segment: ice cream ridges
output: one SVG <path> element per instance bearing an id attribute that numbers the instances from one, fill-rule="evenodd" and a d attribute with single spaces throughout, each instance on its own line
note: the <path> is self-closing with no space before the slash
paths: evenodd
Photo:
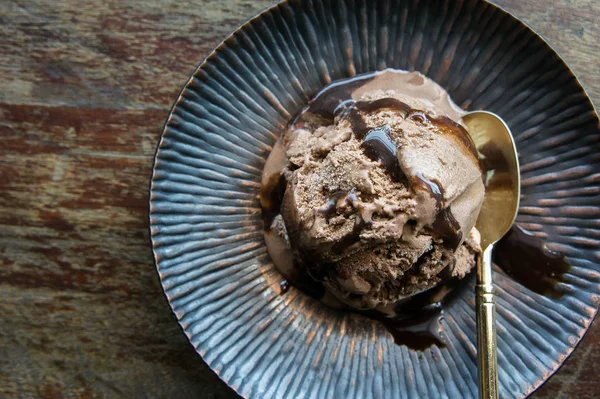
<path id="1" fill-rule="evenodd" d="M 261 200 L 270 234 L 266 239 L 271 258 L 291 282 L 300 279 L 322 285 L 329 294 L 345 305 L 358 309 L 377 309 L 383 311 L 406 299 L 450 279 L 461 279 L 474 267 L 479 249 L 479 235 L 474 226 L 484 197 L 484 186 L 476 148 L 461 122 L 463 111 L 453 104 L 446 92 L 433 81 L 416 72 L 387 70 L 335 83 L 320 92 L 290 125 L 274 148 L 265 167 Z"/>

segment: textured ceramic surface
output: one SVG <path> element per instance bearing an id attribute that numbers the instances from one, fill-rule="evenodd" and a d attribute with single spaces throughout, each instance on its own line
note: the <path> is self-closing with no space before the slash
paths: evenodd
<path id="1" fill-rule="evenodd" d="M 499 386 L 503 398 L 522 398 L 534 390 L 557 369 L 580 340 L 597 312 L 600 290 L 600 130 L 598 118 L 579 83 L 556 53 L 536 34 L 512 16 L 483 1 L 354 0 L 306 1 L 282 2 L 248 22 L 220 45 L 200 66 L 179 96 L 167 123 L 157 152 L 151 191 L 151 234 L 156 263 L 166 295 L 187 336 L 204 360 L 241 395 L 252 398 L 359 398 L 476 397 L 475 329 L 473 284 L 466 284 L 448 308 L 443 324 L 448 346 L 417 352 L 395 344 L 383 326 L 360 316 L 332 311 L 293 288 L 280 296 L 279 277 L 270 260 L 263 241 L 261 212 L 258 199 L 262 168 L 272 146 L 290 118 L 323 86 L 338 79 L 388 67 L 421 71 L 445 87 L 462 108 L 491 110 L 505 119 L 515 135 L 521 163 L 522 196 L 518 222 L 549 242 L 551 247 L 567 255 L 573 266 L 561 288 L 566 294 L 558 300 L 537 295 L 497 272 Z"/>

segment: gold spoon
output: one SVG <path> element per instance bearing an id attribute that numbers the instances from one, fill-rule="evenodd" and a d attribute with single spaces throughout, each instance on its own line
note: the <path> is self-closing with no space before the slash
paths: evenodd
<path id="1" fill-rule="evenodd" d="M 464 115 L 463 120 L 478 149 L 483 170 L 486 190 L 482 208 L 475 226 L 481 234 L 481 245 L 483 252 L 477 265 L 476 306 L 477 318 L 477 343 L 479 398 L 483 399 L 498 398 L 498 382 L 496 350 L 496 330 L 495 297 L 492 281 L 492 253 L 494 244 L 506 234 L 513 224 L 518 211 L 520 195 L 520 175 L 517 151 L 509 128 L 499 116 L 487 111 L 476 111 Z"/>

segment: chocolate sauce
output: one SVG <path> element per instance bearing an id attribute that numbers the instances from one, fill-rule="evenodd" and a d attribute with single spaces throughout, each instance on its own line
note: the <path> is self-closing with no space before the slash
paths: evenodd
<path id="1" fill-rule="evenodd" d="M 263 219 L 264 225 L 267 229 L 272 224 L 273 220 L 280 212 L 281 204 L 286 187 L 286 180 L 282 174 L 278 175 L 272 175 L 266 183 L 261 186 L 261 191 L 260 195 L 261 205 L 263 212 Z"/>
<path id="2" fill-rule="evenodd" d="M 367 125 L 363 115 L 353 104 L 343 113 L 342 117 L 349 121 L 353 131 L 353 133 L 357 138 L 362 139 L 366 136 L 371 129 Z"/>
<path id="3" fill-rule="evenodd" d="M 496 145 L 493 141 L 488 141 L 485 145 L 481 146 L 478 150 L 480 155 L 479 157 L 482 170 L 487 172 L 492 170 L 496 172 L 509 172 L 509 166 L 502 152 L 502 149 Z"/>
<path id="4" fill-rule="evenodd" d="M 563 255 L 549 249 L 543 241 L 521 227 L 515 224 L 507 234 L 494 246 L 493 261 L 515 280 L 524 286 L 537 293 L 554 298 L 561 298 L 565 293 L 560 290 L 559 283 L 564 282 L 564 275 L 570 270 L 571 266 Z"/>
<path id="5" fill-rule="evenodd" d="M 285 294 L 289 290 L 290 286 L 289 282 L 286 280 L 282 280 L 280 283 L 280 292 L 282 295 Z"/>
<path id="6" fill-rule="evenodd" d="M 337 214 L 339 210 L 343 208 L 347 205 L 353 205 L 357 200 L 358 202 L 358 197 L 356 193 L 356 189 L 353 189 L 349 191 L 338 191 L 331 194 L 325 207 L 319 210 L 325 217 L 327 221 L 335 214 Z"/>
<path id="7" fill-rule="evenodd" d="M 329 219 L 337 213 L 338 209 L 338 204 L 339 200 L 345 197 L 348 193 L 341 191 L 333 194 L 328 201 L 328 202 L 324 208 L 320 210 L 328 223 Z"/>
<path id="8" fill-rule="evenodd" d="M 382 322 L 386 328 L 394 338 L 394 342 L 399 346 L 404 345 L 412 349 L 422 351 L 432 346 L 445 347 L 441 322 L 444 316 L 444 312 L 441 305 L 433 306 L 433 311 L 424 310 L 418 314 L 405 319 L 394 317 L 387 317 L 383 316 L 377 317 L 370 316 Z"/>
<path id="9" fill-rule="evenodd" d="M 325 293 L 325 289 L 321 283 L 316 281 L 306 272 L 306 268 L 301 262 L 300 258 L 294 255 L 293 251 L 287 244 L 279 227 L 275 224 L 273 227 L 265 229 L 264 236 L 268 251 L 271 258 L 278 271 L 279 271 L 285 279 L 279 282 L 279 290 L 281 295 L 285 294 L 292 285 L 299 289 L 308 295 L 318 300 L 322 299 Z"/>
<path id="10" fill-rule="evenodd" d="M 443 245 L 448 248 L 455 250 L 458 248 L 462 241 L 463 235 L 460 229 L 460 225 L 453 215 L 449 208 L 445 208 L 439 212 L 432 226 L 432 231 L 435 237 L 443 240 Z"/>
<path id="11" fill-rule="evenodd" d="M 391 130 L 389 126 L 385 125 L 370 130 L 362 142 L 361 147 L 369 158 L 374 161 L 379 162 L 386 171 L 393 181 L 399 181 L 404 176 L 398 160 L 396 143 L 389 137 Z"/>
<path id="12" fill-rule="evenodd" d="M 428 124 L 431 122 L 427 116 L 424 111 L 418 110 L 411 110 L 408 115 L 407 118 L 419 123 L 424 124 Z"/>
<path id="13" fill-rule="evenodd" d="M 442 186 L 437 180 L 433 179 L 429 179 L 425 177 L 418 171 L 413 178 L 413 186 L 419 187 L 428 191 L 438 204 L 438 207 L 442 207 L 443 201 L 444 203 L 443 196 L 444 192 Z"/>
<path id="14" fill-rule="evenodd" d="M 444 190 L 440 183 L 434 179 L 428 179 L 418 172 L 413 179 L 413 186 L 423 189 L 429 192 L 432 198 L 436 200 L 439 211 L 435 220 L 432 226 L 432 233 L 436 238 L 440 238 L 443 242 L 444 246 L 453 250 L 456 250 L 462 241 L 463 236 L 460 225 L 451 212 L 450 207 L 446 207 L 444 200 Z"/>
<path id="15" fill-rule="evenodd" d="M 302 275 L 299 279 L 295 279 L 292 283 L 293 285 L 311 297 L 317 300 L 321 300 L 325 294 L 325 288 L 322 283 L 316 280 L 306 273 L 302 273 Z M 298 264 L 297 267 L 301 270 L 304 267 Z"/>
<path id="16" fill-rule="evenodd" d="M 473 140 L 464 127 L 446 116 L 439 116 L 433 117 L 429 115 L 421 110 L 410 109 L 406 118 L 421 124 L 434 126 L 439 133 L 449 137 L 451 137 L 461 143 L 476 160 L 479 157 L 477 148 Z"/>
<path id="17" fill-rule="evenodd" d="M 356 89 L 375 79 L 375 74 L 365 74 L 349 79 L 331 84 L 317 94 L 304 110 L 295 118 L 291 124 L 293 128 L 301 127 L 306 121 L 306 117 L 311 115 L 316 115 L 323 119 L 326 124 L 332 124 L 335 117 L 347 109 L 347 103 L 355 103 L 352 99 L 352 92 Z"/>
<path id="18" fill-rule="evenodd" d="M 432 346 L 445 347 L 445 341 L 441 322 L 444 317 L 444 307 L 458 292 L 457 287 L 466 283 L 455 278 L 448 278 L 435 287 L 406 299 L 397 302 L 394 307 L 394 315 L 387 315 L 377 311 L 362 312 L 369 317 L 381 321 L 393 337 L 396 344 L 403 345 L 415 350 L 424 350 Z"/>
<path id="19" fill-rule="evenodd" d="M 406 117 L 409 113 L 411 111 L 411 107 L 407 104 L 395 98 L 382 98 L 377 100 L 369 101 L 362 101 L 356 102 L 356 108 L 363 112 L 369 113 L 383 111 L 392 111 L 398 113 L 402 117 Z"/>

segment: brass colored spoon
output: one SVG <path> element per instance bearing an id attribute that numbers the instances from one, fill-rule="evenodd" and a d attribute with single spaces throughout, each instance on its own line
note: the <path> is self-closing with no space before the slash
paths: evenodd
<path id="1" fill-rule="evenodd" d="M 513 224 L 519 208 L 520 190 L 520 175 L 518 157 L 515 144 L 509 128 L 499 116 L 487 111 L 477 111 L 466 114 L 463 119 L 478 149 L 484 174 L 486 191 L 482 207 L 476 225 L 481 235 L 482 256 L 477 265 L 476 304 L 477 320 L 477 339 L 479 399 L 498 398 L 498 380 L 496 350 L 496 333 L 495 296 L 492 281 L 492 253 L 494 244 L 506 234 Z"/>

